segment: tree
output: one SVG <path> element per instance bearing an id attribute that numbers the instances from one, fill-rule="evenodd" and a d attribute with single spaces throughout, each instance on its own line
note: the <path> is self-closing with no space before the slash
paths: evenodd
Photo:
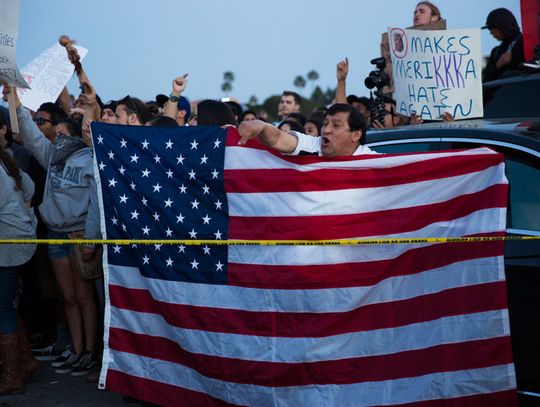
<path id="1" fill-rule="evenodd" d="M 319 79 L 319 74 L 314 70 L 312 70 L 307 73 L 307 78 L 308 80 L 313 82 Z"/>
<path id="2" fill-rule="evenodd" d="M 293 85 L 298 88 L 304 88 L 306 84 L 306 80 L 300 75 L 296 77 L 293 82 Z"/>
<path id="3" fill-rule="evenodd" d="M 232 84 L 229 82 L 224 82 L 221 87 L 221 89 L 227 96 L 232 90 Z"/>
<path id="4" fill-rule="evenodd" d="M 233 82 L 235 78 L 235 76 L 233 72 L 231 71 L 226 71 L 225 73 L 224 71 L 223 78 L 224 82 Z"/>
<path id="5" fill-rule="evenodd" d="M 247 105 L 251 108 L 255 107 L 258 103 L 258 99 L 255 95 L 251 95 L 247 103 Z"/>
<path id="6" fill-rule="evenodd" d="M 227 71 L 223 73 L 223 81 L 224 81 L 221 87 L 222 91 L 228 96 L 230 92 L 231 92 L 233 88 L 232 83 L 234 81 L 235 77 L 234 73 L 231 71 Z"/>
<path id="7" fill-rule="evenodd" d="M 277 115 L 277 111 L 279 102 L 281 97 L 281 95 L 273 95 L 269 97 L 262 103 L 262 109 L 264 109 L 268 114 L 268 120 L 270 121 L 274 121 L 280 119 Z"/>
<path id="8" fill-rule="evenodd" d="M 315 83 L 319 77 L 319 75 L 316 70 L 312 70 L 307 73 L 307 78 L 311 84 L 311 91 L 314 92 L 315 90 Z"/>
<path id="9" fill-rule="evenodd" d="M 321 88 L 317 85 L 311 96 L 311 101 L 317 106 L 321 106 L 327 104 L 326 101 L 325 95 Z"/>
<path id="10" fill-rule="evenodd" d="M 336 90 L 337 89 L 328 87 L 324 94 L 325 98 L 325 104 L 329 104 L 332 103 L 335 97 Z"/>

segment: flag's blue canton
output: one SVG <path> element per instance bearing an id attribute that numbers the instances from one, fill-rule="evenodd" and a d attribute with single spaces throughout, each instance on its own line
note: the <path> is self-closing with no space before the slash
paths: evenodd
<path id="1" fill-rule="evenodd" d="M 97 162 L 101 181 L 107 234 L 107 239 L 224 240 L 228 238 L 228 215 L 223 176 L 226 131 L 216 127 L 198 127 L 166 128 L 121 126 L 93 123 L 92 128 Z M 109 263 L 121 265 L 138 266 L 144 276 L 161 279 L 221 284 L 226 283 L 227 246 L 131 245 L 108 245 Z"/>

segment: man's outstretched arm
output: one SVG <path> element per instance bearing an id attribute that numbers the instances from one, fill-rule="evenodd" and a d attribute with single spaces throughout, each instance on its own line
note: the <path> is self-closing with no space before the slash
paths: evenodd
<path id="1" fill-rule="evenodd" d="M 243 121 L 239 127 L 239 133 L 241 138 L 239 142 L 240 145 L 245 145 L 250 140 L 255 137 L 258 137 L 263 144 L 285 154 L 290 154 L 295 150 L 298 143 L 298 138 L 290 133 L 281 130 L 269 123 L 268 123 L 259 120 Z"/>

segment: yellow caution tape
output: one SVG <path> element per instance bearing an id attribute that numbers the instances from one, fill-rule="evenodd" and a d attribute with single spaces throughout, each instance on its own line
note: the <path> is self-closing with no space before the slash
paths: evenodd
<path id="1" fill-rule="evenodd" d="M 387 238 L 365 239 L 325 240 L 173 240 L 151 239 L 64 239 L 0 239 L 0 244 L 33 244 L 66 245 L 70 244 L 79 245 L 92 245 L 99 244 L 122 245 L 174 245 L 197 246 L 203 245 L 234 246 L 295 246 L 300 245 L 304 246 L 337 245 L 366 245 L 389 244 L 409 244 L 432 243 L 475 242 L 500 241 L 521 240 L 539 240 L 540 236 L 497 236 L 475 237 L 442 237 L 420 238 Z"/>

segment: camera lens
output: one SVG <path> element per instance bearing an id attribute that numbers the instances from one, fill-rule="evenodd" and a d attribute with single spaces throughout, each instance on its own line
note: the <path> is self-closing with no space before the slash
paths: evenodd
<path id="1" fill-rule="evenodd" d="M 364 83 L 367 88 L 370 89 L 374 88 L 375 86 L 373 79 L 370 75 L 369 77 L 365 78 L 365 79 Z"/>

